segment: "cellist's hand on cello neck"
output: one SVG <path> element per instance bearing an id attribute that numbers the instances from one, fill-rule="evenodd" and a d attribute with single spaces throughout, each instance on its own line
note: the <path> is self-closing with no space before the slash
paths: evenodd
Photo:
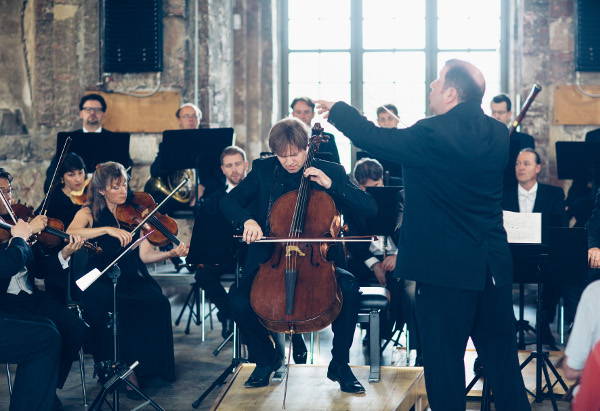
<path id="1" fill-rule="evenodd" d="M 252 242 L 262 239 L 263 235 L 262 229 L 258 223 L 252 219 L 248 219 L 244 224 L 243 241 L 249 244 Z"/>
<path id="2" fill-rule="evenodd" d="M 310 167 L 305 170 L 304 175 L 306 177 L 310 177 L 310 180 L 317 183 L 326 189 L 330 188 L 332 184 L 332 180 L 321 170 L 314 167 Z"/>

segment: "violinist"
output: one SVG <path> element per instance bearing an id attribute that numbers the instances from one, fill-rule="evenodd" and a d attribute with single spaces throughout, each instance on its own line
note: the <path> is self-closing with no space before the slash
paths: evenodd
<path id="1" fill-rule="evenodd" d="M 125 257 L 118 263 L 121 273 L 118 281 L 117 294 L 119 313 L 119 345 L 120 359 L 129 365 L 137 360 L 141 363 L 135 370 L 139 374 L 160 376 L 168 381 L 173 381 L 175 377 L 170 301 L 163 295 L 160 287 L 147 271 L 146 264 L 161 262 L 170 257 L 187 255 L 187 246 L 183 243 L 168 252 L 155 251 L 146 239 L 136 250 Z M 120 248 L 126 246 L 133 240 L 130 232 L 122 229 L 116 215 L 118 206 L 126 203 L 128 177 L 123 166 L 114 162 L 107 162 L 99 165 L 93 175 L 88 188 L 89 203 L 77 213 L 67 232 L 79 235 L 87 239 L 94 239 L 103 250 L 101 255 L 89 256 L 86 272 L 94 268 L 103 269 L 112 262 Z M 109 312 L 113 311 L 113 286 L 109 276 L 102 276 L 83 293 L 83 306 L 92 328 L 93 340 L 92 352 L 96 363 L 113 358 L 113 342 L 111 330 L 106 327 Z M 132 383 L 139 386 L 136 373 L 132 373 L 129 378 Z M 137 392 L 128 391 L 128 397 L 137 398 Z"/>
<path id="2" fill-rule="evenodd" d="M 84 189 L 86 173 L 85 163 L 81 157 L 71 152 L 66 154 L 60 170 L 57 175 L 58 181 L 56 186 L 50 193 L 48 199 L 46 216 L 60 220 L 66 228 L 69 226 L 77 212 L 82 206 L 73 202 L 70 194 L 80 192 Z M 38 215 L 42 205 L 35 211 Z"/>
<path id="3" fill-rule="evenodd" d="M 348 178 L 343 167 L 337 164 L 315 159 L 314 166 L 302 171 L 308 156 L 307 149 L 310 130 L 306 124 L 295 118 L 287 118 L 275 124 L 269 134 L 269 147 L 277 156 L 254 160 L 251 172 L 220 203 L 221 213 L 237 228 L 243 229 L 243 240 L 250 244 L 239 288 L 230 291 L 231 314 L 246 337 L 249 352 L 256 360 L 256 368 L 245 383 L 246 387 L 261 387 L 269 384 L 271 374 L 280 367 L 282 361 L 272 342 L 266 329 L 259 321 L 250 304 L 250 289 L 260 264 L 269 259 L 273 248 L 267 244 L 253 243 L 265 236 L 269 236 L 268 217 L 274 202 L 285 193 L 298 189 L 303 175 L 310 178 L 312 188 L 326 192 L 333 198 L 338 209 L 348 209 L 360 215 L 374 215 L 378 209 L 375 200 L 352 183 Z M 352 393 L 362 393 L 366 390 L 355 377 L 349 366 L 349 352 L 352 342 L 358 315 L 359 289 L 358 282 L 351 273 L 337 267 L 337 280 L 343 295 L 343 303 L 339 314 L 332 324 L 334 335 L 332 353 L 333 357 L 327 372 L 328 379 L 339 382 L 342 391 Z M 255 201 L 252 211 L 247 207 Z M 314 284 L 316 290 L 320 284 Z"/>
<path id="4" fill-rule="evenodd" d="M 35 277 L 43 278 L 46 273 L 59 271 L 68 266 L 68 261 L 73 253 L 83 245 L 80 237 L 72 236 L 68 245 L 63 248 L 60 252 L 45 256 L 37 245 L 30 247 L 21 235 L 5 241 L 0 247 L 4 251 L 1 255 L 0 264 L 0 312 L 18 316 L 30 316 L 47 318 L 53 322 L 61 337 L 61 355 L 58 372 L 57 388 L 62 388 L 69 372 L 74 358 L 84 342 L 87 335 L 87 328 L 84 322 L 73 312 L 64 305 L 52 298 L 45 292 L 38 289 L 35 284 Z M 9 202 L 12 198 L 12 191 L 11 187 L 12 175 L 0 167 L 0 189 Z M 40 233 L 46 226 L 47 216 L 37 216 L 26 225 L 30 235 Z M 0 202 L 0 214 L 6 222 L 10 218 L 3 202 Z M 16 224 L 21 226 L 26 223 L 19 219 Z M 55 403 L 61 403 L 56 396 Z"/>

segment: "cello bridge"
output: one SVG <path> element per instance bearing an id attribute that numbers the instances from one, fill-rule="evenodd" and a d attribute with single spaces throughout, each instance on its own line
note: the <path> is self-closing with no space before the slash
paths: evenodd
<path id="1" fill-rule="evenodd" d="M 300 251 L 299 247 L 295 245 L 289 245 L 287 246 L 286 247 L 286 257 L 290 257 L 292 252 L 297 252 L 300 256 L 304 257 L 305 255 L 304 253 Z"/>

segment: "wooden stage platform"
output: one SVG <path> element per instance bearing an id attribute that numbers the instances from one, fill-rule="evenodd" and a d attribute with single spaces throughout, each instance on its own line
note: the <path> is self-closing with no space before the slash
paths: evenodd
<path id="1" fill-rule="evenodd" d="M 401 367 L 387 366 L 381 367 L 381 379 L 379 383 L 368 384 L 369 366 L 353 366 L 352 369 L 357 378 L 366 387 L 366 393 L 362 395 L 354 395 L 341 392 L 338 384 L 326 378 L 327 365 L 297 365 L 291 364 L 290 370 L 286 403 L 286 410 L 359 410 L 363 411 L 374 410 L 408 410 L 416 404 L 415 410 L 422 411 L 427 404 L 423 371 L 422 367 Z M 284 390 L 284 383 L 272 383 L 267 387 L 252 389 L 245 388 L 244 383 L 254 369 L 254 364 L 242 364 L 221 392 L 211 409 L 220 411 L 231 410 L 282 410 Z"/>

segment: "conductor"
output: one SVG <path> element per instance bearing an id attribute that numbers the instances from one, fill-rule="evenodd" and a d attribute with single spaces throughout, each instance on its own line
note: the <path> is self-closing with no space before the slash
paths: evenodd
<path id="1" fill-rule="evenodd" d="M 395 276 L 416 282 L 416 314 L 422 346 L 427 394 L 432 410 L 465 410 L 465 387 L 464 354 L 468 338 L 472 338 L 492 389 L 497 410 L 521 410 L 530 409 L 519 367 L 511 296 L 512 282 L 512 260 L 504 229 L 501 209 L 503 172 L 508 160 L 509 142 L 506 126 L 483 113 L 481 105 L 485 89 L 485 80 L 480 70 L 468 62 L 450 59 L 443 67 L 437 79 L 431 83 L 430 108 L 435 115 L 419 121 L 407 129 L 385 129 L 377 127 L 348 104 L 317 101 L 319 113 L 325 113 L 332 124 L 350 138 L 355 145 L 377 156 L 403 164 L 405 191 L 404 223 L 401 227 Z"/>

